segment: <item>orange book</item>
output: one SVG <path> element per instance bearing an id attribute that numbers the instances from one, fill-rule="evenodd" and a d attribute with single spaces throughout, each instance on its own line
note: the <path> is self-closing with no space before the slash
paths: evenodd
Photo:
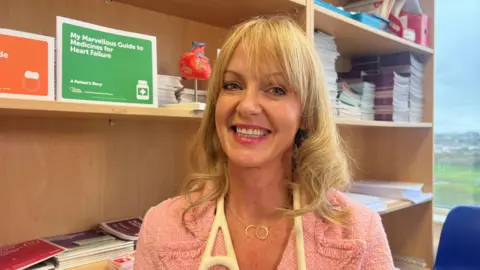
<path id="1" fill-rule="evenodd" d="M 0 29 L 0 97 L 21 98 L 31 99 L 54 100 L 54 38 L 23 32 L 6 29 Z"/>

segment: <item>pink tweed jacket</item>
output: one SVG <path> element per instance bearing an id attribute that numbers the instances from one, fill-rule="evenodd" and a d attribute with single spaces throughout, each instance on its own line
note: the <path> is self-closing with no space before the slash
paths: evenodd
<path id="1" fill-rule="evenodd" d="M 305 257 L 307 264 L 307 269 L 324 269 L 328 270 L 341 269 L 388 270 L 394 269 L 392 256 L 379 214 L 373 212 L 366 207 L 350 200 L 339 192 L 334 192 L 331 197 L 332 203 L 338 207 L 349 207 L 352 211 L 350 227 L 342 227 L 330 224 L 312 214 L 306 214 L 302 218 L 305 248 Z M 190 234 L 182 225 L 181 216 L 186 204 L 184 197 L 176 197 L 167 200 L 152 208 L 146 214 L 137 245 L 135 257 L 135 269 L 143 270 L 152 269 L 173 269 L 177 270 L 198 269 L 211 227 L 214 218 L 215 202 L 207 203 L 197 211 L 187 216 L 189 221 L 185 224 L 195 235 Z M 278 268 L 288 270 L 297 269 L 295 234 L 293 230 Z M 217 236 L 212 255 L 226 255 L 223 237 L 220 231 Z M 220 266 L 214 269 L 226 269 Z"/>

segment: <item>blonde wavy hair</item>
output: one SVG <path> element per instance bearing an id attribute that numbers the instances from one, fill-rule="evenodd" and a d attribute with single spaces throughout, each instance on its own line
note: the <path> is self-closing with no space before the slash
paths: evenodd
<path id="1" fill-rule="evenodd" d="M 217 99 L 223 84 L 224 73 L 237 46 L 242 43 L 247 53 L 250 69 L 260 75 L 274 64 L 282 74 L 291 89 L 298 91 L 302 109 L 302 131 L 299 138 L 293 142 L 291 188 L 298 187 L 307 202 L 298 210 L 284 209 L 286 215 L 296 216 L 310 212 L 314 212 L 324 219 L 336 224 L 344 224 L 348 209 L 336 209 L 327 198 L 328 191 L 341 189 L 349 182 L 350 176 L 348 167 L 347 156 L 342 146 L 331 111 L 330 98 L 327 90 L 323 67 L 313 44 L 306 36 L 304 31 L 290 17 L 266 17 L 252 19 L 236 26 L 225 42 L 217 59 L 209 82 L 205 113 L 193 142 L 189 162 L 191 172 L 184 184 L 182 191 L 190 204 L 182 215 L 183 222 L 187 212 L 207 201 L 214 200 L 228 193 L 228 179 L 226 171 L 227 156 L 222 149 L 216 130 L 215 115 Z"/>

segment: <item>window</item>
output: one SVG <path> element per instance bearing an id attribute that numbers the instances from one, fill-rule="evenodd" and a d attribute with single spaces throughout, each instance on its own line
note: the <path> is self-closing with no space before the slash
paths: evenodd
<path id="1" fill-rule="evenodd" d="M 480 8 L 480 2 L 476 0 L 462 0 L 460 5 L 458 1 L 436 1 L 435 36 L 435 155 L 434 207 L 448 209 L 460 204 L 480 205 L 480 85 L 477 81 L 480 77 L 480 50 L 478 46 L 480 42 L 480 33 L 478 29 L 480 22 L 477 12 Z M 437 208 L 436 213 L 442 213 Z"/>

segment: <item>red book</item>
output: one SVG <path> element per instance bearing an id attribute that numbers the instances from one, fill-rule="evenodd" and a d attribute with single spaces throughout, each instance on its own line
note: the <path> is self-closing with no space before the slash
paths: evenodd
<path id="1" fill-rule="evenodd" d="M 3 270 L 17 270 L 24 269 L 54 256 L 65 251 L 65 249 L 52 244 L 40 239 L 28 241 L 25 242 L 3 247 L 0 248 L 0 268 Z"/>

